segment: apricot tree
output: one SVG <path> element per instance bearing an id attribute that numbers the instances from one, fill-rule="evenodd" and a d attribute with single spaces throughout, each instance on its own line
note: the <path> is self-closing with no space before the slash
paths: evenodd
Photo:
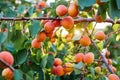
<path id="1" fill-rule="evenodd" d="M 96 79 L 103 80 L 120 80 L 120 69 L 119 65 L 120 57 L 119 51 L 120 53 L 120 19 L 119 21 L 120 15 L 120 0 L 56 0 L 53 2 L 48 2 L 51 0 L 39 0 L 41 1 L 36 0 L 30 1 L 22 0 L 16 1 L 18 0 L 1 0 L 0 3 L 0 74 L 1 72 L 0 80 L 98 80 Z M 104 29 L 100 30 L 95 28 L 101 23 L 108 23 L 112 24 L 108 26 L 106 25 Z"/>

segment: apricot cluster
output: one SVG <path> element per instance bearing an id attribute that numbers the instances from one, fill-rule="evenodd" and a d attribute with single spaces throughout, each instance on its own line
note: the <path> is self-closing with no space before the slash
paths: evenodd
<path id="1" fill-rule="evenodd" d="M 2 60 L 7 64 L 11 66 L 12 66 L 14 62 L 14 58 L 10 52 L 6 51 L 2 51 L 1 53 L 0 51 L 0 59 Z M 2 63 L 0 63 L 0 68 L 3 68 L 2 74 L 3 78 L 4 76 L 6 80 L 12 80 L 14 73 L 11 69 L 7 68 L 7 66 Z"/>
<path id="2" fill-rule="evenodd" d="M 73 70 L 73 64 L 69 63 L 65 63 L 62 67 L 62 60 L 59 58 L 55 58 L 54 60 L 54 64 L 51 70 L 51 73 L 58 76 L 63 76 L 63 75 L 71 73 Z"/>
<path id="3" fill-rule="evenodd" d="M 78 64 L 78 62 L 82 62 L 86 64 L 92 64 L 94 61 L 94 54 L 91 52 L 86 53 L 85 55 L 82 53 L 77 53 L 75 56 L 75 60 Z"/>

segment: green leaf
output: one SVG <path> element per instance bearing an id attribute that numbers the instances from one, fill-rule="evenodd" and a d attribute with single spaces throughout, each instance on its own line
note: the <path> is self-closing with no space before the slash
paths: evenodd
<path id="1" fill-rule="evenodd" d="M 42 68 L 46 68 L 45 67 L 47 63 L 47 56 L 43 56 L 41 63 L 40 67 L 41 66 Z"/>
<path id="2" fill-rule="evenodd" d="M 14 44 L 12 43 L 7 43 L 6 45 L 5 43 L 5 48 L 10 51 L 13 52 L 15 51 Z"/>
<path id="3" fill-rule="evenodd" d="M 44 72 L 42 68 L 39 72 L 38 80 L 45 80 Z"/>
<path id="4" fill-rule="evenodd" d="M 81 69 L 82 68 L 84 64 L 81 62 L 80 62 L 74 66 L 74 68 L 79 69 Z"/>
<path id="5" fill-rule="evenodd" d="M 101 2 L 108 2 L 110 0 L 101 0 Z"/>
<path id="6" fill-rule="evenodd" d="M 96 3 L 96 0 L 78 0 L 78 4 L 81 8 L 82 9 L 86 8 L 84 7 L 89 7 Z"/>
<path id="7" fill-rule="evenodd" d="M 7 38 L 8 34 L 8 32 L 4 31 L 6 32 L 0 32 L 0 44 L 4 42 Z"/>
<path id="8" fill-rule="evenodd" d="M 34 72 L 33 71 L 29 71 L 26 75 L 26 80 L 34 80 Z"/>
<path id="9" fill-rule="evenodd" d="M 110 0 L 109 4 L 108 13 L 110 17 L 114 20 L 117 18 L 120 18 L 120 11 L 117 7 L 117 5 L 115 1 L 116 0 Z"/>
<path id="10" fill-rule="evenodd" d="M 117 7 L 120 11 L 120 0 L 116 0 L 117 6 Z"/>
<path id="11" fill-rule="evenodd" d="M 35 20 L 34 21 L 33 19 L 32 24 L 29 28 L 29 30 L 32 36 L 35 36 L 42 28 L 39 23 L 39 21 Z"/>
<path id="12" fill-rule="evenodd" d="M 118 30 L 118 29 L 120 26 L 120 24 L 114 24 L 112 28 L 113 28 L 114 31 Z"/>
<path id="13" fill-rule="evenodd" d="M 30 7 L 28 11 L 29 15 L 32 15 L 34 11 L 34 7 Z"/>
<path id="14" fill-rule="evenodd" d="M 24 5 L 22 5 L 17 8 L 18 11 L 17 12 L 21 14 L 24 13 L 24 12 L 26 8 L 26 6 Z"/>
<path id="15" fill-rule="evenodd" d="M 17 65 L 24 63 L 26 61 L 28 54 L 27 50 L 25 49 L 21 50 L 19 50 L 17 54 L 14 55 L 15 61 L 15 66 L 19 66 Z"/>
<path id="16" fill-rule="evenodd" d="M 94 80 L 95 75 L 94 68 L 92 66 L 90 69 L 92 75 L 92 79 Z"/>
<path id="17" fill-rule="evenodd" d="M 52 68 L 54 61 L 54 57 L 51 53 L 50 55 L 49 53 L 47 61 L 47 66 L 48 68 Z"/>
<path id="18" fill-rule="evenodd" d="M 4 13 L 6 17 L 15 17 L 16 15 L 16 13 L 13 9 L 9 8 L 4 12 Z"/>
<path id="19" fill-rule="evenodd" d="M 21 80 L 22 78 L 22 74 L 20 70 L 15 70 L 14 73 L 14 80 Z"/>

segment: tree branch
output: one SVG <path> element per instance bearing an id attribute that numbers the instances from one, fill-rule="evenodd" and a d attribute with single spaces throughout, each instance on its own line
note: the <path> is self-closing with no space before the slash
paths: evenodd
<path id="1" fill-rule="evenodd" d="M 5 60 L 0 59 L 0 62 L 6 66 L 8 67 L 14 72 L 15 69 L 10 65 L 4 61 Z"/>
<path id="2" fill-rule="evenodd" d="M 91 41 L 96 49 L 97 49 L 98 52 L 102 58 L 102 60 L 105 64 L 107 68 L 110 73 L 114 74 L 114 73 L 107 62 L 104 55 L 102 55 L 102 53 L 98 48 L 96 44 L 92 39 Z"/>
<path id="3" fill-rule="evenodd" d="M 26 17 L 19 18 L 9 17 L 2 17 L 4 18 L 0 18 L 0 21 L 4 21 L 2 20 L 8 21 L 12 21 L 10 20 L 15 21 L 21 21 L 28 20 L 26 21 L 31 20 L 61 20 L 61 18 L 57 18 L 43 17 L 32 18 Z M 94 18 L 79 18 L 74 20 L 75 23 L 84 22 L 96 22 Z M 106 22 L 114 24 L 115 23 L 120 24 L 120 20 L 119 20 L 115 22 L 111 19 L 108 18 L 104 21 L 102 22 Z"/>

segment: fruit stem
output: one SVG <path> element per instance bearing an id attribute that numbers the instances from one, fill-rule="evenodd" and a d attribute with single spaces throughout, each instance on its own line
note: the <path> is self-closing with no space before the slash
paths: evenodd
<path id="1" fill-rule="evenodd" d="M 14 72 L 15 69 L 10 65 L 4 61 L 5 60 L 0 59 L 0 62 L 9 68 Z"/>

